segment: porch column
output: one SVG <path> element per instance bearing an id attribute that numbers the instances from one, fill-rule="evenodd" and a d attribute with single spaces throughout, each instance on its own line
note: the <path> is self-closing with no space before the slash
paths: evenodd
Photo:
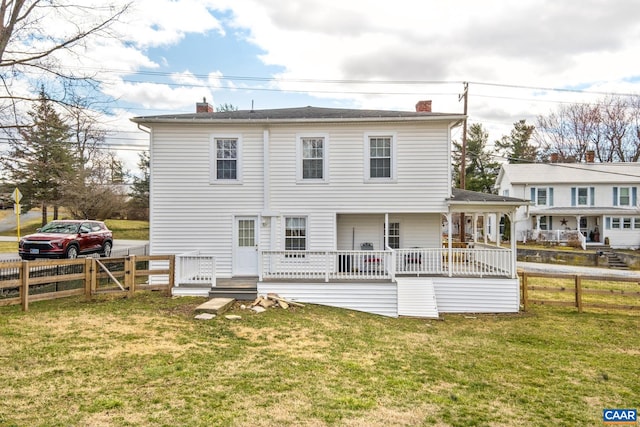
<path id="1" fill-rule="evenodd" d="M 478 242 L 477 241 L 477 223 L 478 217 L 477 213 L 474 212 L 472 222 L 473 220 L 473 232 L 472 234 L 474 243 Z"/>
<path id="2" fill-rule="evenodd" d="M 385 221 L 384 232 L 384 248 L 382 248 L 386 251 L 389 246 L 388 234 L 389 230 L 389 214 L 385 212 L 385 216 L 384 223 Z"/>
<path id="3" fill-rule="evenodd" d="M 487 212 L 484 212 L 483 215 L 483 228 L 484 244 L 487 244 L 488 242 L 488 220 L 489 216 Z"/>
<path id="4" fill-rule="evenodd" d="M 511 276 L 513 279 L 517 278 L 517 248 L 515 234 L 516 227 L 515 220 L 515 210 L 509 215 L 510 221 L 510 233 L 511 239 L 510 237 L 511 249 Z"/>
<path id="5" fill-rule="evenodd" d="M 448 244 L 447 267 L 449 277 L 452 277 L 451 262 L 453 254 L 452 253 L 452 214 L 448 212 L 447 216 L 448 230 L 448 240 L 447 244 Z"/>

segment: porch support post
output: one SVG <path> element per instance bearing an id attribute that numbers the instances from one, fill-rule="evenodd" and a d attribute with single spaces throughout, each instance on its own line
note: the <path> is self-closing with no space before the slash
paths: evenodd
<path id="1" fill-rule="evenodd" d="M 477 225 L 478 215 L 475 211 L 473 214 L 473 220 L 472 218 L 473 224 L 472 223 L 473 228 L 473 232 L 472 234 L 474 243 L 477 243 Z"/>
<path id="2" fill-rule="evenodd" d="M 487 212 L 483 212 L 483 228 L 484 244 L 487 244 L 488 242 L 488 221 L 489 215 Z"/>
<path id="3" fill-rule="evenodd" d="M 452 221 L 452 214 L 448 212 L 447 216 L 448 230 L 448 243 L 447 241 L 448 247 L 447 264 L 448 276 L 452 278 L 452 271 L 451 266 L 453 253 L 452 255 L 452 228 L 453 230 Z"/>
<path id="4" fill-rule="evenodd" d="M 385 217 L 384 222 L 385 220 L 384 233 L 384 248 L 382 249 L 386 250 L 389 246 L 389 241 L 388 237 L 389 233 L 389 214 L 385 212 Z"/>
<path id="5" fill-rule="evenodd" d="M 510 233 L 511 239 L 510 237 L 511 249 L 511 278 L 517 278 L 517 248 L 515 234 L 515 210 L 507 216 L 510 218 Z"/>

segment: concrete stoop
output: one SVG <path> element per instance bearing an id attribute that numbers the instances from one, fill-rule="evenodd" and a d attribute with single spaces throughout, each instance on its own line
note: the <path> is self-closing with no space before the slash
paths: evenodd
<path id="1" fill-rule="evenodd" d="M 235 299 L 231 298 L 213 298 L 195 308 L 196 313 L 206 313 L 218 315 L 222 314 L 228 310 L 229 310 L 235 301 Z"/>

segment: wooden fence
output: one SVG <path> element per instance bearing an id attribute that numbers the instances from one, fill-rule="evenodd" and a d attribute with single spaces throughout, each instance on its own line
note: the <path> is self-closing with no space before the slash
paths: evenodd
<path id="1" fill-rule="evenodd" d="M 523 309 L 526 312 L 531 304 L 546 305 L 567 306 L 576 307 L 580 314 L 586 308 L 594 308 L 610 310 L 640 310 L 640 277 L 604 276 L 560 274 L 525 272 L 518 272 L 521 279 L 521 293 Z M 530 283 L 536 278 L 543 278 L 554 279 L 555 286 L 537 285 Z M 565 293 L 566 298 L 552 298 L 551 295 L 557 295 Z M 604 301 L 608 300 L 625 301 L 622 304 Z M 562 286 L 562 283 L 569 283 L 569 286 Z M 618 287 L 614 284 L 623 284 Z M 531 293 L 535 294 L 533 299 Z"/>
<path id="2" fill-rule="evenodd" d="M 24 311 L 28 310 L 30 302 L 54 299 L 77 295 L 85 295 L 88 300 L 99 293 L 120 292 L 132 297 L 136 290 L 162 290 L 170 296 L 174 283 L 175 255 L 153 255 L 145 256 L 133 255 L 120 258 L 86 258 L 66 260 L 18 261 L 0 263 L 0 306 L 21 304 Z M 154 264 L 154 269 L 150 268 Z"/>

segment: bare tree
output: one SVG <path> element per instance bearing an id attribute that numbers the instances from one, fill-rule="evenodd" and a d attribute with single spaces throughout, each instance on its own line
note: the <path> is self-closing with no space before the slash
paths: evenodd
<path id="1" fill-rule="evenodd" d="M 587 151 L 594 151 L 598 162 L 632 162 L 640 160 L 640 98 L 635 98 L 616 96 L 609 96 L 592 105 L 586 104 L 573 104 L 560 107 L 556 112 L 552 112 L 548 115 L 538 117 L 537 130 L 534 138 L 543 148 L 544 157 L 548 157 L 552 153 L 557 153 L 559 162 L 580 162 L 585 160 Z"/>
<path id="2" fill-rule="evenodd" d="M 557 153 L 559 162 L 572 162 L 581 161 L 585 158 L 585 154 L 591 145 L 598 145 L 601 139 L 600 134 L 600 113 L 597 106 L 586 104 L 570 104 L 559 108 L 557 112 L 553 112 L 546 116 L 538 116 L 536 131 L 533 138 L 542 147 L 543 157 L 547 157 L 552 153 Z"/>
<path id="3" fill-rule="evenodd" d="M 124 179 L 127 174 L 123 167 L 123 163 L 114 152 L 107 150 L 104 144 L 106 131 L 102 126 L 94 109 L 90 109 L 85 100 L 75 98 L 74 104 L 66 107 L 66 117 L 70 130 L 70 146 L 74 153 L 76 166 L 75 175 L 66 185 L 67 190 L 63 201 L 64 205 L 74 217 L 104 219 L 123 212 L 125 204 L 126 192 L 123 185 Z"/>
<path id="4" fill-rule="evenodd" d="M 4 117 L 2 128 L 19 126 L 20 110 L 18 103 L 38 100 L 19 89 L 18 80 L 22 80 L 25 76 L 34 74 L 68 82 L 92 82 L 94 76 L 81 70 L 65 68 L 58 54 L 73 55 L 81 55 L 89 40 L 96 37 L 113 37 L 113 26 L 129 8 L 129 4 L 119 5 L 105 3 L 98 6 L 79 3 L 69 0 L 0 0 L 0 100 Z M 54 28 L 46 24 L 54 19 L 60 24 Z M 7 117 L 13 117 L 10 122 Z M 60 97 L 64 99 L 64 92 Z"/>

